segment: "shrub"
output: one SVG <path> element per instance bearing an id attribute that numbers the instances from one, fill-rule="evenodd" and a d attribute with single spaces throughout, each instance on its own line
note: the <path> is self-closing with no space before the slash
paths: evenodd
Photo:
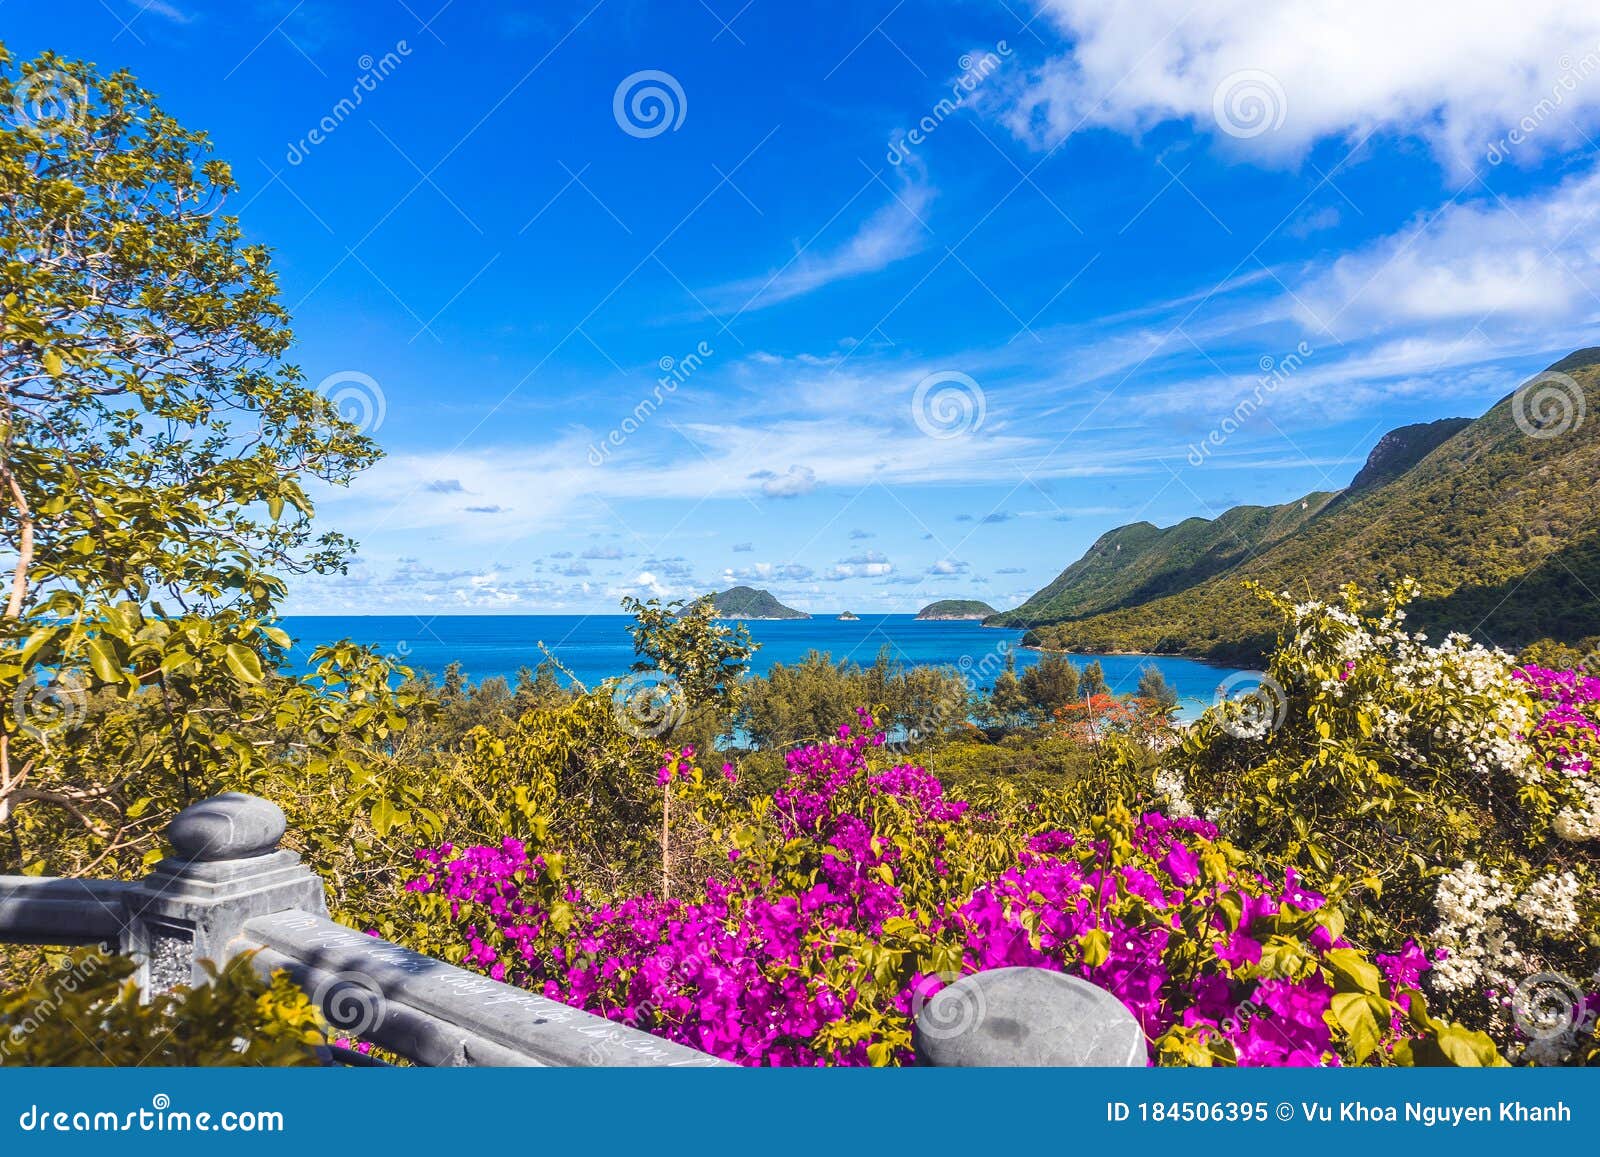
<path id="1" fill-rule="evenodd" d="M 1243 701 L 1221 704 L 1192 727 L 1165 769 L 1186 799 L 1264 863 L 1301 872 L 1338 898 L 1358 941 L 1392 945 L 1411 937 L 1444 950 L 1429 985 L 1454 1015 L 1489 1030 L 1510 1053 L 1534 1043 L 1529 1059 L 1578 1058 L 1594 1048 L 1584 1024 L 1600 956 L 1600 909 L 1594 841 L 1600 834 L 1600 787 L 1591 775 L 1600 735 L 1600 680 L 1516 664 L 1511 656 L 1453 634 L 1435 645 L 1403 628 L 1410 583 L 1371 605 L 1352 587 L 1337 604 L 1264 596 L 1284 620 L 1278 646 L 1256 690 Z M 1545 976 L 1558 979 L 1554 998 L 1536 993 Z M 1562 1009 L 1536 1009 L 1540 999 L 1555 999 Z M 1544 1029 L 1564 1018 L 1568 1027 L 1554 1035 Z"/>
<path id="2" fill-rule="evenodd" d="M 719 824 L 712 840 L 725 847 L 728 867 L 686 899 L 646 893 L 606 899 L 574 886 L 552 845 L 537 841 L 421 850 L 422 873 L 411 886 L 425 919 L 446 919 L 460 931 L 463 961 L 498 978 L 746 1064 L 892 1064 L 908 1062 L 912 1013 L 940 986 L 964 972 L 1024 963 L 1078 974 L 1112 991 L 1141 1020 L 1159 1062 L 1200 1064 L 1500 1063 L 1489 1038 L 1432 1018 L 1417 983 L 1431 962 L 1413 944 L 1375 962 L 1344 941 L 1342 915 L 1289 872 L 1269 880 L 1206 822 L 1118 808 L 1074 832 L 1058 825 L 1068 801 L 1052 797 L 983 810 L 950 796 L 926 769 L 879 760 L 884 736 L 865 718 L 861 727 L 790 753 L 786 785 Z M 672 758 L 663 769 L 675 798 L 707 815 L 721 807 L 719 780 L 688 759 Z"/>
<path id="3" fill-rule="evenodd" d="M 315 1048 L 326 1043 L 321 1016 L 307 996 L 280 971 L 266 983 L 256 976 L 247 958 L 241 957 L 220 971 L 207 964 L 211 979 L 206 985 L 153 994 L 145 1004 L 131 978 L 133 961 L 105 955 L 94 949 L 80 949 L 60 957 L 53 972 L 39 977 L 27 988 L 0 996 L 0 1065 L 57 1066 L 295 1066 L 319 1063 Z"/>

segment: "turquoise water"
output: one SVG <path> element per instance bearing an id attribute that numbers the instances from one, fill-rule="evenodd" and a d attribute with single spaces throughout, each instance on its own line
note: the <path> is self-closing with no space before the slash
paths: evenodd
<path id="1" fill-rule="evenodd" d="M 541 642 L 579 679 L 589 685 L 627 672 L 634 658 L 625 615 L 538 615 L 530 616 L 317 616 L 287 618 L 283 625 L 295 639 L 302 660 L 316 644 L 347 638 L 373 645 L 416 670 L 440 673 L 450 661 L 459 661 L 467 678 L 474 682 L 500 675 L 512 681 L 519 667 L 538 665 Z M 983 627 L 975 621 L 917 621 L 913 615 L 863 615 L 858 622 L 824 618 L 747 622 L 752 637 L 760 645 L 751 666 L 760 675 L 776 663 L 793 664 L 813 650 L 829 653 L 833 660 L 869 664 L 885 646 L 894 660 L 907 665 L 947 665 L 962 671 L 976 687 L 989 688 L 1009 652 L 1015 652 L 1019 671 L 1038 661 L 1037 653 L 1019 647 L 1022 631 Z M 1112 691 L 1131 694 L 1145 665 L 1155 664 L 1178 693 L 1186 717 L 1213 701 L 1219 685 L 1236 671 L 1184 658 L 1116 655 L 1073 657 L 1079 666 L 1099 657 Z"/>

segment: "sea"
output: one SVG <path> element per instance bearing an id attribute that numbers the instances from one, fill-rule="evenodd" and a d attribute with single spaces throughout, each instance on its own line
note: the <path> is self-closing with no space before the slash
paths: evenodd
<path id="1" fill-rule="evenodd" d="M 417 671 L 440 675 L 450 662 L 460 662 L 465 678 L 474 683 L 498 676 L 513 682 L 520 667 L 535 667 L 548 652 L 574 678 L 589 686 L 628 672 L 634 659 L 626 615 L 587 615 L 295 616 L 281 623 L 295 640 L 295 654 L 304 662 L 317 645 L 347 639 L 377 647 L 380 652 Z M 792 665 L 817 651 L 834 660 L 868 665 L 886 648 L 893 662 L 909 666 L 948 666 L 960 671 L 975 688 L 988 689 L 1011 653 L 1020 672 L 1038 661 L 1040 653 L 1021 647 L 1022 630 L 986 627 L 969 620 L 918 620 L 914 615 L 863 615 L 855 621 L 819 616 L 801 620 L 744 620 L 757 647 L 751 665 L 753 673 L 764 674 L 776 664 Z M 1193 718 L 1215 701 L 1236 669 L 1173 656 L 1076 654 L 1072 659 L 1080 667 L 1098 658 L 1113 693 L 1133 693 L 1144 667 L 1156 666 L 1179 696 L 1179 717 Z"/>

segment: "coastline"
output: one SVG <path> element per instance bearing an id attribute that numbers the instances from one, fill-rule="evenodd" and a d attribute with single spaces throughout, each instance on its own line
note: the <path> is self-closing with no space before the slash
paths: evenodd
<path id="1" fill-rule="evenodd" d="M 1241 670 L 1237 665 L 1210 657 L 1182 652 L 1151 652 L 1112 649 L 1091 651 L 1077 651 L 1043 647 L 1019 642 L 1016 649 L 1030 651 L 1040 654 L 1057 654 L 1073 656 L 1142 658 L 1157 659 L 1178 659 L 1229 670 Z"/>

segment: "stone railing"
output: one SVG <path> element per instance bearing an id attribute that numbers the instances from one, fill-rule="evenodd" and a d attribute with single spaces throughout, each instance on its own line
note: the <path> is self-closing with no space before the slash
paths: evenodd
<path id="1" fill-rule="evenodd" d="M 313 997 L 335 1030 L 430 1066 L 719 1066 L 718 1058 L 354 931 L 328 919 L 322 880 L 302 864 L 297 853 L 278 847 L 286 827 L 282 811 L 265 799 L 230 792 L 193 805 L 177 815 L 166 834 L 173 852 L 139 883 L 0 876 L 0 942 L 69 946 L 100 944 L 137 960 L 139 985 L 153 991 L 207 981 L 202 961 L 224 964 L 246 952 L 262 976 L 282 968 Z M 1082 980 L 1039 969 L 1007 968 L 964 977 L 936 993 L 918 1012 L 913 1027 L 915 1049 L 922 1063 L 943 1066 L 1059 1065 L 1118 1066 L 1146 1064 L 1145 1039 L 1135 1018 L 1111 995 Z"/>

